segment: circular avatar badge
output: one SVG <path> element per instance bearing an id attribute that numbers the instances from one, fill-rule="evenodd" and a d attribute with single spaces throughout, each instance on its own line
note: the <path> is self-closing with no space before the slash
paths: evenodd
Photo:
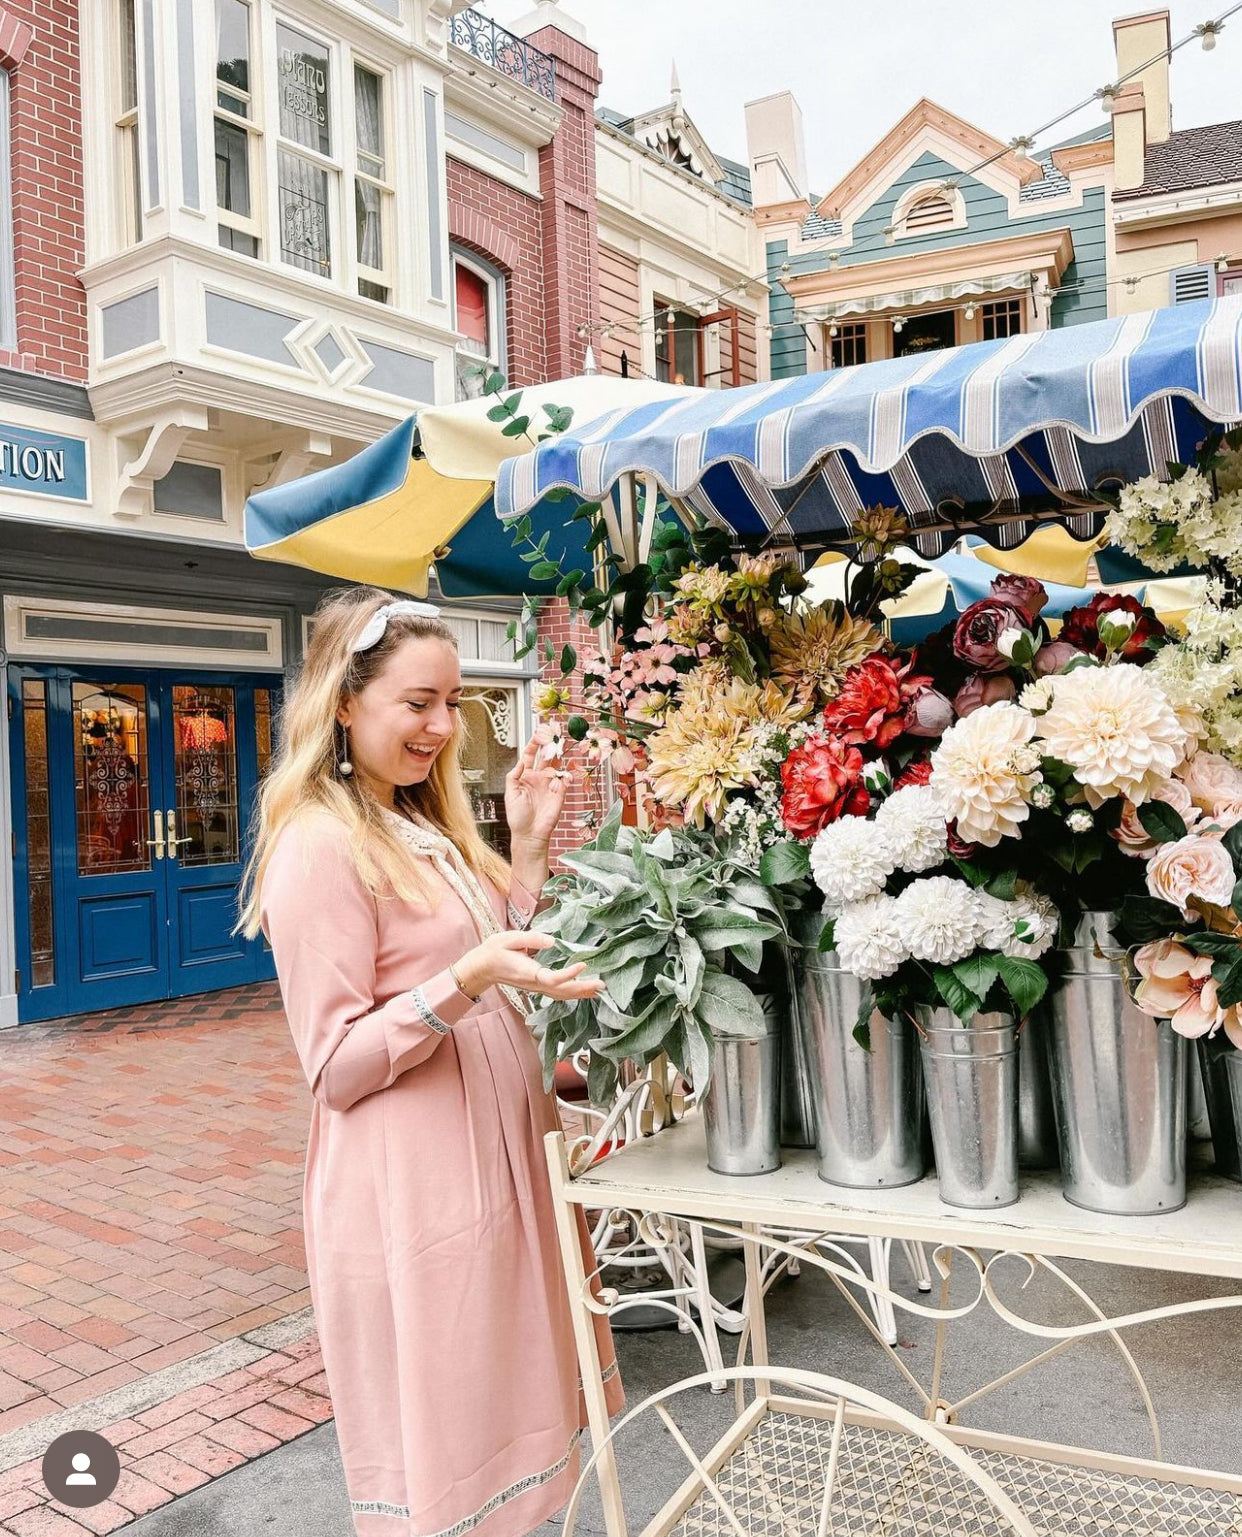
<path id="1" fill-rule="evenodd" d="M 58 1436 L 49 1446 L 42 1460 L 42 1479 L 55 1500 L 68 1507 L 83 1508 L 97 1505 L 109 1497 L 117 1485 L 120 1469 L 118 1453 L 103 1436 L 87 1431 L 71 1431 Z"/>

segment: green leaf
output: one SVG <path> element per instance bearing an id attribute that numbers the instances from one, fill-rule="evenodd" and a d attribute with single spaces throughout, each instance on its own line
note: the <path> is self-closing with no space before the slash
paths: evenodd
<path id="1" fill-rule="evenodd" d="M 965 1025 L 982 1006 L 983 999 L 964 984 L 953 967 L 935 966 L 933 970 L 933 980 L 939 996 L 954 1015 Z"/>
<path id="2" fill-rule="evenodd" d="M 507 420 L 511 413 L 508 406 L 502 402 L 490 408 L 486 414 L 488 420 L 494 423 L 498 423 Z"/>
<path id="3" fill-rule="evenodd" d="M 505 637 L 508 642 L 512 642 L 516 639 L 517 627 L 516 621 L 510 621 L 506 627 L 506 635 Z"/>
<path id="4" fill-rule="evenodd" d="M 967 882 L 974 888 L 982 888 L 989 882 L 990 874 L 986 869 L 972 862 L 953 858 L 951 862 Z"/>
<path id="5" fill-rule="evenodd" d="M 687 926 L 706 951 L 718 951 L 774 937 L 779 931 L 776 925 L 739 914 L 733 915 L 715 910 L 693 921 Z"/>
<path id="6" fill-rule="evenodd" d="M 571 675 L 577 664 L 577 652 L 571 644 L 565 644 L 562 650 L 560 658 L 560 669 L 562 676 Z"/>
<path id="7" fill-rule="evenodd" d="M 1018 1015 L 1025 1017 L 1043 997 L 1048 987 L 1048 977 L 1038 963 L 1028 959 L 1000 956 L 996 962 L 1000 978 L 1012 1000 Z"/>
<path id="8" fill-rule="evenodd" d="M 1133 942 L 1140 943 L 1167 937 L 1178 930 L 1184 922 L 1177 908 L 1170 904 L 1144 895 L 1135 894 L 1125 897 L 1121 907 L 1121 920 L 1127 935 Z"/>
<path id="9" fill-rule="evenodd" d="M 530 575 L 533 580 L 546 581 L 558 576 L 560 568 L 557 563 L 545 560 L 539 560 L 531 566 Z"/>
<path id="10" fill-rule="evenodd" d="M 786 840 L 766 850 L 760 860 L 759 873 L 764 885 L 773 886 L 789 884 L 808 875 L 810 870 L 809 847 L 795 840 Z"/>
<path id="11" fill-rule="evenodd" d="M 1186 947 L 1197 953 L 1217 957 L 1232 958 L 1239 950 L 1239 941 L 1232 936 L 1213 932 L 1186 935 L 1181 941 Z"/>
<path id="12" fill-rule="evenodd" d="M 584 740 L 589 729 L 589 724 L 585 717 L 577 714 L 569 717 L 566 723 L 566 730 L 571 739 L 578 742 Z"/>
<path id="13" fill-rule="evenodd" d="M 835 950 L 835 922 L 831 920 L 826 920 L 820 935 L 817 948 L 820 953 L 827 953 Z"/>
<path id="14" fill-rule="evenodd" d="M 1232 894 L 1230 904 L 1236 914 L 1242 915 L 1242 880 L 1239 880 L 1235 885 Z"/>
<path id="15" fill-rule="evenodd" d="M 494 370 L 486 374 L 483 385 L 484 394 L 495 394 L 507 387 L 507 381 L 503 373 L 498 370 Z"/>
<path id="16" fill-rule="evenodd" d="M 523 515 L 517 523 L 515 534 L 515 539 L 519 541 L 529 539 L 532 531 L 532 524 L 529 515 Z"/>
<path id="17" fill-rule="evenodd" d="M 575 568 L 563 576 L 556 590 L 558 596 L 565 596 L 581 582 L 585 574 L 582 569 Z"/>
<path id="18" fill-rule="evenodd" d="M 708 968 L 703 975 L 697 1008 L 697 1014 L 714 1034 L 755 1039 L 766 1033 L 766 1024 L 759 1000 L 746 984 L 714 968 Z"/>
<path id="19" fill-rule="evenodd" d="M 854 1039 L 866 1050 L 871 1051 L 871 1037 L 870 1022 L 876 1006 L 872 988 L 868 982 L 863 982 L 861 986 L 859 1007 L 852 1033 Z"/>
<path id="20" fill-rule="evenodd" d="M 1217 1003 L 1220 1008 L 1228 1008 L 1242 1002 L 1242 946 L 1232 963 L 1217 961 L 1213 966 L 1213 977 L 1217 984 Z"/>
<path id="21" fill-rule="evenodd" d="M 527 416 L 519 416 L 508 423 L 502 430 L 502 435 L 507 438 L 515 438 L 527 434 L 530 423 Z"/>
<path id="22" fill-rule="evenodd" d="M 1137 814 L 1142 827 L 1157 844 L 1175 842 L 1187 835 L 1187 825 L 1175 808 L 1160 800 L 1148 800 L 1137 807 Z"/>
<path id="23" fill-rule="evenodd" d="M 1222 843 L 1233 862 L 1236 873 L 1242 874 L 1242 820 L 1226 831 L 1222 839 Z"/>
<path id="24" fill-rule="evenodd" d="M 607 1107 L 615 1095 L 619 1077 L 617 1064 L 600 1055 L 592 1052 L 588 1062 L 587 1085 L 588 1098 L 592 1105 L 601 1108 Z"/>
<path id="25" fill-rule="evenodd" d="M 1017 871 L 1011 868 L 997 872 L 989 876 L 985 885 L 985 890 L 991 895 L 1001 900 L 1012 901 L 1016 893 Z"/>
<path id="26" fill-rule="evenodd" d="M 999 957 L 988 953 L 980 953 L 967 957 L 953 964 L 951 969 L 965 987 L 982 1001 L 987 997 L 988 992 L 1000 974 Z"/>

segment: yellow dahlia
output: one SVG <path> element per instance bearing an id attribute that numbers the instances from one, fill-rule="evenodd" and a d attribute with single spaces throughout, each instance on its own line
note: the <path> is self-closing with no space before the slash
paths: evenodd
<path id="1" fill-rule="evenodd" d="M 1029 745 L 1037 727 L 1033 718 L 1016 704 L 1004 702 L 978 708 L 947 730 L 931 757 L 931 783 L 947 820 L 956 821 L 959 839 L 993 847 L 1005 836 L 1017 836 L 1029 813 L 1029 796 L 1038 776 L 1039 756 Z"/>
<path id="2" fill-rule="evenodd" d="M 883 643 L 883 635 L 867 621 L 849 616 L 842 604 L 833 602 L 812 609 L 803 614 L 781 614 L 768 633 L 773 678 L 809 709 L 820 706 L 836 696 L 846 671 L 875 652 Z"/>
<path id="3" fill-rule="evenodd" d="M 1158 684 L 1136 665 L 1121 664 L 1108 667 L 1080 667 L 1055 678 L 1050 708 L 1039 717 L 1038 728 L 1044 754 L 1070 764 L 1090 806 L 1097 808 L 1113 797 L 1124 796 L 1136 806 L 1153 797 L 1184 758 L 1188 734 Z"/>

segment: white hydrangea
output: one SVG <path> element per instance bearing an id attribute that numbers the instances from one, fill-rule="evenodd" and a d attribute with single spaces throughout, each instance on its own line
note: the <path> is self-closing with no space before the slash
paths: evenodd
<path id="1" fill-rule="evenodd" d="M 909 873 L 920 873 L 941 863 L 947 855 L 947 824 L 936 793 L 929 785 L 911 785 L 898 790 L 880 805 L 874 822 L 886 836 L 896 868 Z"/>
<path id="2" fill-rule="evenodd" d="M 1181 719 L 1188 713 L 1198 718 L 1204 747 L 1242 766 L 1242 608 L 1226 607 L 1215 584 L 1210 584 L 1206 599 L 1186 614 L 1182 639 L 1159 650 L 1148 669 Z"/>
<path id="3" fill-rule="evenodd" d="M 1108 515 L 1106 526 L 1109 539 L 1155 571 L 1167 571 L 1186 561 L 1202 565 L 1205 552 L 1197 550 L 1193 537 L 1211 518 L 1213 504 L 1211 484 L 1201 472 L 1192 468 L 1177 480 L 1166 482 L 1149 475 L 1121 489 L 1118 508 Z"/>
<path id="4" fill-rule="evenodd" d="M 1009 957 L 1036 959 L 1054 944 L 1058 927 L 1058 914 L 1055 906 L 1048 898 L 1036 893 L 1020 893 L 1012 900 L 1003 900 L 984 892 L 975 892 L 980 921 L 979 944 L 985 949 L 999 952 Z"/>
<path id="5" fill-rule="evenodd" d="M 878 823 L 859 817 L 842 817 L 824 828 L 813 841 L 810 854 L 811 874 L 831 905 L 837 907 L 872 896 L 879 892 L 896 867 L 889 839 Z"/>
<path id="6" fill-rule="evenodd" d="M 885 895 L 876 895 L 848 905 L 835 921 L 834 942 L 838 960 L 843 968 L 863 980 L 877 980 L 891 975 L 909 956 L 903 937 L 897 901 Z"/>
<path id="7" fill-rule="evenodd" d="M 905 944 L 913 958 L 941 965 L 950 964 L 970 954 L 979 942 L 981 923 L 976 893 L 963 882 L 947 876 L 933 876 L 915 882 L 895 899 L 896 913 Z"/>

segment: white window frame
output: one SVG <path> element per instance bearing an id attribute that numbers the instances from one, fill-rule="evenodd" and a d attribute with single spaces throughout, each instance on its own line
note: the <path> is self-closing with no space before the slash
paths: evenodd
<path id="1" fill-rule="evenodd" d="M 468 349 L 459 343 L 456 348 L 458 398 L 470 398 L 463 395 L 462 368 L 489 366 L 507 375 L 507 287 L 503 273 L 484 259 L 454 244 L 450 244 L 450 283 L 453 329 L 457 331 L 456 270 L 460 264 L 483 281 L 487 290 L 488 313 L 488 329 L 493 345 L 493 355 L 485 356 Z"/>
<path id="2" fill-rule="evenodd" d="M 211 75 L 213 111 L 213 169 L 214 165 L 214 125 L 217 120 L 246 134 L 247 172 L 251 211 L 248 218 L 216 204 L 217 225 L 254 238 L 257 253 L 234 252 L 250 260 L 263 260 L 267 245 L 264 238 L 262 211 L 265 203 L 263 180 L 264 92 L 255 86 L 263 77 L 258 65 L 259 41 L 255 12 L 257 0 L 241 0 L 249 14 L 248 32 L 250 77 L 250 90 L 246 93 L 232 87 L 222 87 L 216 68 L 218 60 L 213 57 Z M 218 104 L 221 88 L 240 99 L 245 96 L 250 115 L 243 117 Z M 213 24 L 215 7 L 213 0 Z"/>
<path id="3" fill-rule="evenodd" d="M 960 188 L 952 187 L 946 190 L 941 179 L 920 183 L 905 190 L 894 206 L 891 222 L 896 240 L 908 239 L 914 240 L 967 228 L 967 222 L 964 198 Z M 917 205 L 934 197 L 941 198 L 951 209 L 951 220 L 926 228 L 909 229 L 908 216 Z"/>
<path id="4" fill-rule="evenodd" d="M 141 194 L 139 102 L 140 96 L 139 78 L 140 68 L 137 45 L 137 0 L 113 0 L 110 10 L 110 27 L 114 40 L 113 58 L 117 61 L 111 84 L 113 133 L 113 163 L 119 196 L 115 201 L 117 246 L 123 249 L 140 243 L 143 237 L 142 198 Z M 134 23 L 134 101 L 127 106 L 124 98 L 125 58 L 127 43 L 125 16 L 127 6 Z"/>
<path id="5" fill-rule="evenodd" d="M 263 37 L 268 45 L 259 65 L 267 85 L 273 129 L 268 160 L 272 191 L 267 223 L 272 232 L 272 264 L 339 290 L 347 284 L 354 265 L 343 239 L 342 193 L 346 180 L 345 158 L 342 154 L 343 94 L 342 79 L 348 59 L 352 81 L 352 58 L 342 39 L 327 36 L 300 16 L 274 9 Z M 281 131 L 279 95 L 279 28 L 286 27 L 322 48 L 328 59 L 329 76 L 327 97 L 331 154 L 325 155 L 309 146 L 286 139 Z M 327 174 L 326 214 L 329 258 L 327 271 L 316 271 L 286 259 L 281 227 L 279 157 L 283 151 Z"/>
<path id="6" fill-rule="evenodd" d="M 396 191 L 393 176 L 395 145 L 392 129 L 394 90 L 392 72 L 352 48 L 349 52 L 349 99 L 352 110 L 349 119 L 351 130 L 348 141 L 349 179 L 348 204 L 354 293 L 391 308 L 395 303 L 396 275 L 393 257 L 393 237 Z M 357 128 L 357 72 L 360 68 L 379 80 L 381 144 L 384 173 L 381 178 L 362 166 L 359 159 Z M 356 185 L 359 181 L 373 187 L 380 195 L 382 267 L 374 268 L 363 265 L 358 248 L 355 211 Z M 388 296 L 382 300 L 360 293 L 364 281 L 385 289 Z"/>

